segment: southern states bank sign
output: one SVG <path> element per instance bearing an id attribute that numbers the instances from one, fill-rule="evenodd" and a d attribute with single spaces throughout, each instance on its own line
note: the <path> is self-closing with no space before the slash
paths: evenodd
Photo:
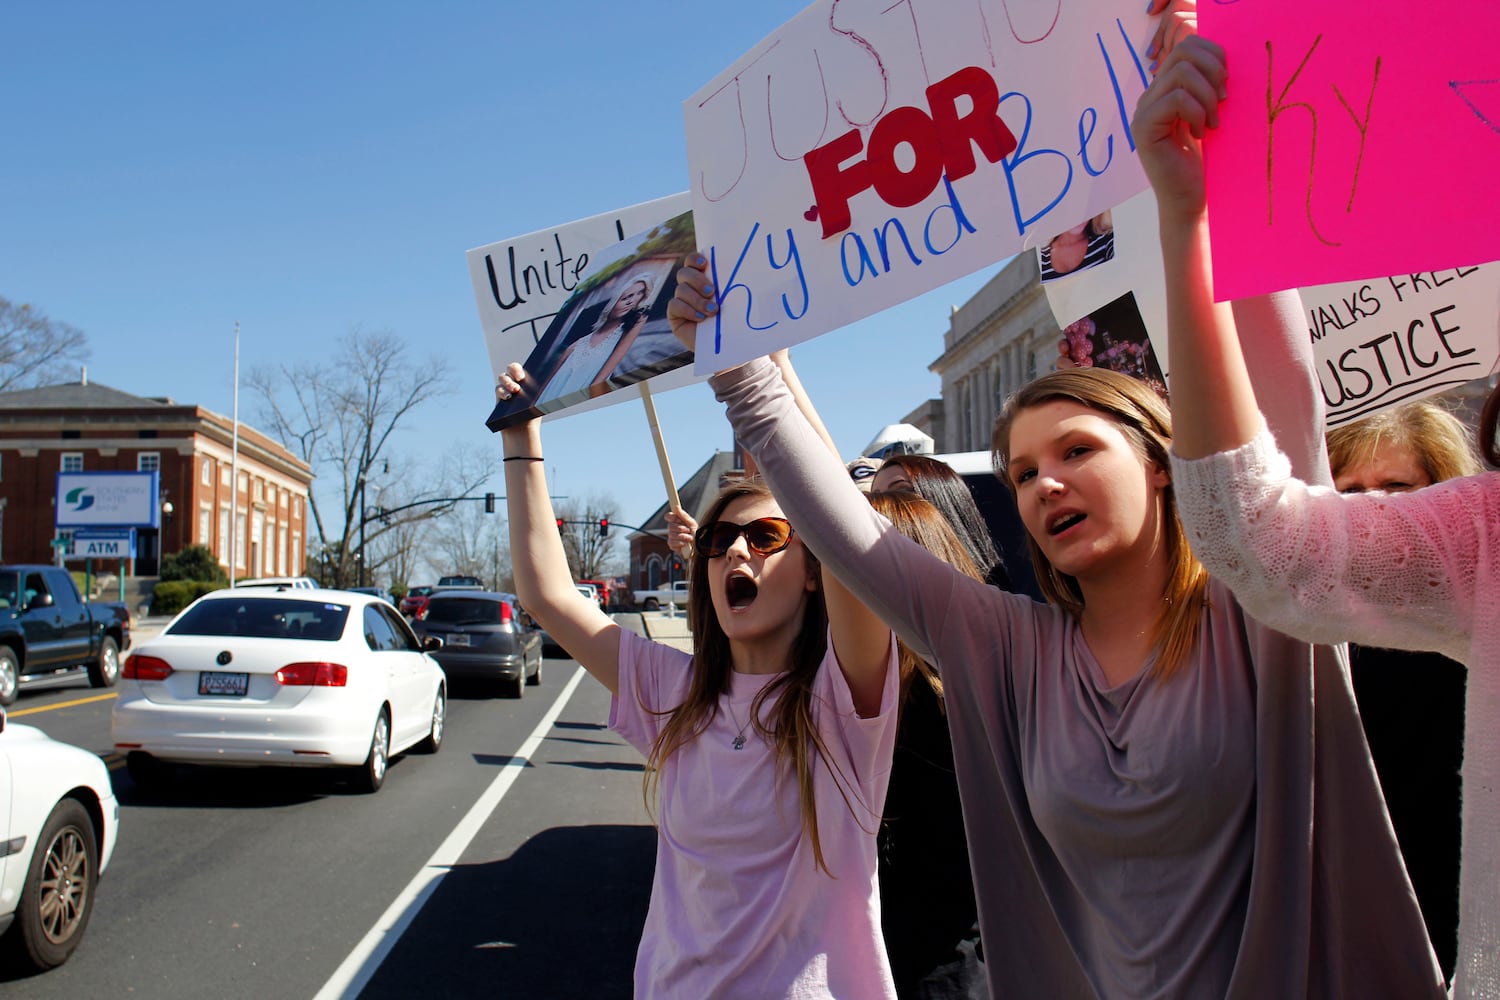
<path id="1" fill-rule="evenodd" d="M 58 474 L 55 500 L 56 528 L 63 529 L 85 527 L 128 527 L 159 528 L 159 473 L 154 472 L 86 472 Z"/>

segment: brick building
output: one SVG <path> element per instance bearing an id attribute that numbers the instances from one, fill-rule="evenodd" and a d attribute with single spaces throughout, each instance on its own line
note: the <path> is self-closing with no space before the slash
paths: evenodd
<path id="1" fill-rule="evenodd" d="M 198 405 L 179 404 L 168 398 L 142 398 L 88 380 L 0 394 L 0 561 L 54 563 L 56 474 L 64 472 L 160 471 L 161 529 L 138 529 L 135 565 L 117 568 L 133 575 L 156 575 L 160 557 L 193 544 L 207 545 L 228 572 L 233 529 L 236 577 L 301 573 L 306 561 L 310 467 L 271 439 L 243 424 L 239 426 L 237 504 L 232 503 L 233 422 Z"/>

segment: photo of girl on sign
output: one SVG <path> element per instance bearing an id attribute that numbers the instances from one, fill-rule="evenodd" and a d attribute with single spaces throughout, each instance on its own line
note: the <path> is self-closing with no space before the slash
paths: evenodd
<path id="1" fill-rule="evenodd" d="M 1092 267 L 1114 258 L 1114 231 L 1111 211 L 1107 210 L 1084 222 L 1056 235 L 1044 246 L 1038 248 L 1040 280 L 1044 282 L 1057 279 Z"/>
<path id="2" fill-rule="evenodd" d="M 672 335 L 664 311 L 676 288 L 675 271 L 682 256 L 695 245 L 690 213 L 684 213 L 595 256 L 602 265 L 580 284 L 551 322 L 524 365 L 534 375 L 535 397 L 518 396 L 497 405 L 486 424 L 495 431 L 530 417 L 555 412 L 693 362 L 691 356 Z"/>

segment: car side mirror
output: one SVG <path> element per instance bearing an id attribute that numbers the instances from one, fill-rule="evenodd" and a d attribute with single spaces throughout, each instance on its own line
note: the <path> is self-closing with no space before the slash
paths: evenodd
<path id="1" fill-rule="evenodd" d="M 422 637 L 422 648 L 424 652 L 431 652 L 440 649 L 444 646 L 444 641 L 441 637 L 434 635 L 427 635 Z"/>

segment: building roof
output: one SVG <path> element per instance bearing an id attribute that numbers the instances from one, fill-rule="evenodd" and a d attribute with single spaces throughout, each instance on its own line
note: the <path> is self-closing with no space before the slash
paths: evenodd
<path id="1" fill-rule="evenodd" d="M 30 410 L 61 409 L 77 410 L 84 409 L 161 408 L 178 405 L 171 399 L 141 397 L 97 383 L 89 382 L 72 382 L 0 393 L 0 409 L 23 409 Z"/>
<path id="2" fill-rule="evenodd" d="M 718 494 L 724 479 L 728 474 L 739 470 L 735 452 L 716 451 L 712 457 L 695 471 L 678 489 L 679 498 L 684 510 L 700 521 L 704 511 Z M 668 527 L 665 520 L 668 504 L 664 503 L 640 526 L 648 533 L 665 533 Z"/>

